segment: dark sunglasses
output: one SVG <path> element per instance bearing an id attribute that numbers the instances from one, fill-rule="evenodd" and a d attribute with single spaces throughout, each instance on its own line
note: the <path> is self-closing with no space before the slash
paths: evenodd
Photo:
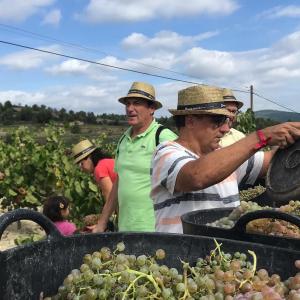
<path id="1" fill-rule="evenodd" d="M 223 115 L 207 115 L 214 124 L 216 127 L 220 127 L 226 123 L 228 124 L 230 120 L 231 119 L 227 116 Z"/>

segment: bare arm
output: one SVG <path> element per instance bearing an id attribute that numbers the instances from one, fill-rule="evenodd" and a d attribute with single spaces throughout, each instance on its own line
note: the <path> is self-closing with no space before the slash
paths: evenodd
<path id="1" fill-rule="evenodd" d="M 93 232 L 104 232 L 106 228 L 107 224 L 108 221 L 113 212 L 116 210 L 118 201 L 118 178 L 117 178 L 112 187 L 109 197 L 104 206 L 97 224 L 93 230 Z"/>
<path id="2" fill-rule="evenodd" d="M 102 195 L 103 195 L 105 202 L 107 202 L 113 185 L 111 180 L 110 177 L 104 177 L 100 179 L 98 183 L 97 181 L 99 187 L 100 187 Z"/>
<path id="3" fill-rule="evenodd" d="M 177 176 L 175 187 L 175 192 L 185 192 L 203 189 L 215 184 L 225 179 L 232 173 L 245 161 L 255 154 L 256 150 L 254 148 L 255 144 L 259 141 L 256 133 L 252 133 L 239 141 L 229 146 L 210 153 L 186 164 L 182 167 Z M 277 125 L 263 129 L 263 133 L 269 139 L 268 144 L 272 146 L 277 145 L 282 148 L 293 143 L 297 139 L 300 137 L 300 122 L 290 122 Z M 262 174 L 265 172 L 269 164 L 272 154 L 268 154 L 264 163 Z"/>
<path id="4" fill-rule="evenodd" d="M 278 147 L 277 146 L 273 146 L 271 150 L 269 151 L 264 152 L 264 159 L 262 168 L 260 172 L 259 177 L 264 177 L 267 173 L 271 160 L 274 155 L 278 149 Z"/>

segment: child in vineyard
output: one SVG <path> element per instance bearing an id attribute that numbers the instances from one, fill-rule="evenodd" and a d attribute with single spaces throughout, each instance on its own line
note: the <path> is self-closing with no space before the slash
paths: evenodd
<path id="1" fill-rule="evenodd" d="M 45 202 L 43 208 L 43 214 L 49 218 L 55 225 L 60 232 L 64 235 L 72 235 L 76 230 L 76 225 L 66 220 L 68 218 L 69 214 L 69 200 L 66 198 L 62 196 L 50 196 Z"/>

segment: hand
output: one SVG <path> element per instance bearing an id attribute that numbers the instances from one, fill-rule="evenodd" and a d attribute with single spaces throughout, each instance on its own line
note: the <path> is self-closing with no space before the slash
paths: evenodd
<path id="1" fill-rule="evenodd" d="M 274 126 L 268 127 L 262 130 L 267 138 L 272 138 L 268 141 L 268 145 L 273 146 L 279 146 L 280 148 L 284 148 L 292 144 L 299 138 L 300 138 L 300 122 L 288 122 L 280 124 Z"/>
<path id="2" fill-rule="evenodd" d="M 91 229 L 93 233 L 98 233 L 105 232 L 106 228 L 106 223 L 105 225 L 101 223 L 97 223 L 96 225 L 90 226 L 88 227 L 94 227 Z"/>

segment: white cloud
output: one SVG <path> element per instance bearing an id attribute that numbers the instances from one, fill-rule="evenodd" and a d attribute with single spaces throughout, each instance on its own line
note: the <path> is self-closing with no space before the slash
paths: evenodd
<path id="1" fill-rule="evenodd" d="M 68 59 L 58 64 L 45 68 L 45 71 L 50 73 L 53 75 L 80 75 L 89 77 L 90 79 L 103 81 L 104 80 L 108 81 L 116 79 L 116 77 L 111 75 L 109 75 L 107 68 L 89 63 L 80 61 L 73 59 Z"/>
<path id="2" fill-rule="evenodd" d="M 138 49 L 141 54 L 139 59 L 128 58 L 123 60 L 112 56 L 108 56 L 98 60 L 100 63 L 152 73 L 201 83 L 210 84 L 231 88 L 244 89 L 252 84 L 257 92 L 292 108 L 300 110 L 300 105 L 293 102 L 299 94 L 300 64 L 300 31 L 290 34 L 268 48 L 259 49 L 248 51 L 233 52 L 205 49 L 204 47 L 178 48 L 160 52 L 154 51 L 149 52 L 144 49 Z M 17 60 L 12 57 L 9 64 L 6 57 L 0 59 L 0 63 L 21 68 L 26 64 L 33 64 L 25 67 L 41 66 L 48 72 L 55 75 L 56 79 L 67 74 L 69 85 L 72 80 L 72 76 L 82 76 L 82 81 L 87 85 L 78 85 L 78 79 L 75 85 L 53 88 L 31 93 L 35 99 L 40 99 L 40 104 L 56 107 L 64 107 L 68 109 L 92 111 L 99 113 L 108 112 L 123 113 L 123 108 L 116 100 L 126 94 L 131 84 L 130 79 L 147 81 L 155 84 L 158 99 L 162 101 L 168 109 L 176 106 L 178 90 L 192 84 L 168 81 L 163 81 L 150 77 L 144 77 L 138 74 L 133 74 L 109 68 L 69 59 L 57 64 L 50 66 L 43 61 L 42 57 L 33 57 L 21 55 Z M 255 99 L 256 109 L 273 108 L 279 108 L 261 99 Z M 195 78 L 185 77 L 162 70 L 149 67 L 151 65 L 187 74 Z M 249 107 L 249 96 L 241 93 L 241 99 L 246 103 L 245 108 Z M 168 115 L 167 109 L 158 110 L 158 115 Z M 154 40 L 157 35 L 152 38 L 142 35 L 142 39 Z M 193 45 L 193 37 L 189 37 Z M 16 103 L 23 102 L 16 99 Z"/>
<path id="3" fill-rule="evenodd" d="M 297 18 L 300 17 L 300 6 L 294 5 L 291 5 L 287 6 L 277 6 L 271 9 L 265 11 L 260 14 L 260 17 L 274 18 L 289 17 Z"/>
<path id="4" fill-rule="evenodd" d="M 47 71 L 55 75 L 58 74 L 86 74 L 88 69 L 90 65 L 89 63 L 83 62 L 74 59 L 70 59 L 62 62 L 61 64 L 52 66 L 45 69 Z"/>
<path id="5" fill-rule="evenodd" d="M 172 31 L 161 31 L 156 33 L 153 38 L 147 37 L 146 35 L 139 33 L 133 33 L 127 37 L 122 40 L 122 46 L 127 49 L 131 49 L 136 51 L 140 51 L 141 49 L 152 53 L 154 49 L 156 53 L 162 51 L 175 51 L 185 47 L 185 48 L 189 47 L 197 42 L 210 38 L 214 36 L 218 35 L 218 31 L 206 32 L 198 35 L 192 36 L 184 36 Z"/>
<path id="6" fill-rule="evenodd" d="M 43 24 L 47 24 L 51 25 L 58 26 L 61 20 L 62 14 L 61 16 L 61 11 L 59 9 L 56 9 L 52 10 L 45 16 L 43 21 L 42 22 Z"/>
<path id="7" fill-rule="evenodd" d="M 23 70 L 34 69 L 40 67 L 46 63 L 57 59 L 57 57 L 44 53 L 36 51 L 30 50 L 23 50 L 25 51 L 20 51 L 9 54 L 2 57 L 0 57 L 0 65 L 6 66 L 7 67 L 11 69 Z M 54 51 L 59 49 L 59 46 L 53 45 L 52 45 L 45 47 L 41 47 L 42 50 Z"/>
<path id="8" fill-rule="evenodd" d="M 17 104 L 20 103 L 23 105 L 27 104 L 28 105 L 32 105 L 38 103 L 44 104 L 42 103 L 44 102 L 46 95 L 42 92 L 31 92 L 33 93 L 17 90 L 8 90 L 6 91 L 0 91 L 0 99 L 5 99 L 10 100 L 13 104 Z"/>
<path id="9" fill-rule="evenodd" d="M 126 0 L 128 1 L 120 0 L 91 0 L 82 14 L 78 14 L 77 17 L 87 21 L 96 23 L 105 22 L 112 22 L 116 21 L 125 22 L 131 22 L 142 21 L 159 18 L 167 18 L 202 15 L 228 15 L 235 11 L 238 7 L 238 6 L 235 0 L 213 0 L 215 1 L 207 0 L 191 0 L 187 1 L 177 0 Z"/>
<path id="10" fill-rule="evenodd" d="M 54 3 L 55 0 L 0 0 L 0 21 L 3 22 L 11 21 L 12 22 L 20 22 L 25 20 L 35 14 L 42 8 L 47 7 Z"/>

